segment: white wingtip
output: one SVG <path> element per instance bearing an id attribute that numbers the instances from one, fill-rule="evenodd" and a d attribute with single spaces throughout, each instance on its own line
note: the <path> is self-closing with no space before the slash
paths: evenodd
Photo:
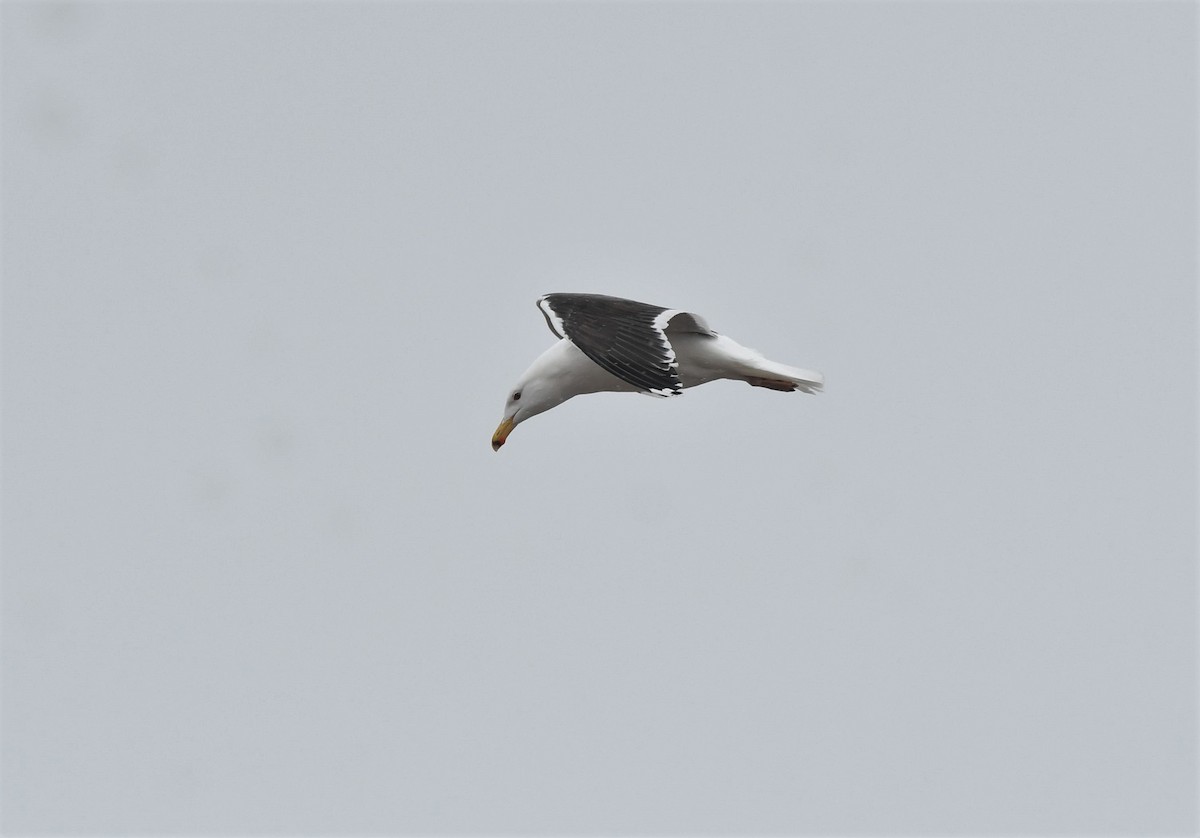
<path id="1" fill-rule="evenodd" d="M 561 338 L 565 338 L 566 335 L 562 320 L 553 310 L 548 299 L 548 295 L 544 295 L 537 300 L 537 305 L 544 315 L 551 330 Z"/>

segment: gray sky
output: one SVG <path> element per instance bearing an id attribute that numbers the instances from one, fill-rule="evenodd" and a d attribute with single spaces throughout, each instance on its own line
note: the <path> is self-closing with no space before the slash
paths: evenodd
<path id="1" fill-rule="evenodd" d="M 1193 3 L 123 4 L 74 6 L 3 4 L 3 828 L 9 833 L 571 833 L 1184 833 L 1196 830 L 1197 8 Z M 715 328 L 779 361 L 825 372 L 828 393 L 806 398 L 721 381 L 669 401 L 614 394 L 581 397 L 520 427 L 498 455 L 488 446 L 509 386 L 552 338 L 533 302 L 544 291 L 606 292 L 702 313 Z"/>

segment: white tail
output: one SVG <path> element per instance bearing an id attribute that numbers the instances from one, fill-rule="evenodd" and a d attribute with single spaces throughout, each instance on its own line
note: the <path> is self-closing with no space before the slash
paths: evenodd
<path id="1" fill-rule="evenodd" d="M 821 373 L 777 363 L 721 334 L 705 335 L 681 333 L 672 337 L 672 344 L 681 360 L 685 388 L 721 378 L 746 381 L 752 385 L 787 392 L 798 391 L 815 394 L 823 389 L 824 379 Z"/>
<path id="2" fill-rule="evenodd" d="M 785 365 L 759 356 L 754 362 L 745 379 L 752 385 L 785 391 L 799 390 L 810 394 L 819 392 L 823 389 L 824 379 L 821 373 Z"/>

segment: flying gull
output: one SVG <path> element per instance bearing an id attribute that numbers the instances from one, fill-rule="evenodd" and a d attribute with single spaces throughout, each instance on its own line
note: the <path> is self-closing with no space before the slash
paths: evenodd
<path id="1" fill-rule="evenodd" d="M 698 315 L 615 297 L 595 294 L 551 293 L 536 301 L 550 329 L 560 340 L 536 359 L 509 394 L 501 423 L 492 438 L 492 450 L 499 450 L 517 425 L 578 395 L 599 392 L 640 392 L 663 397 L 678 395 L 685 389 L 723 378 L 744 381 L 751 385 L 786 392 L 816 393 L 824 387 L 822 374 L 777 363 L 715 331 Z"/>

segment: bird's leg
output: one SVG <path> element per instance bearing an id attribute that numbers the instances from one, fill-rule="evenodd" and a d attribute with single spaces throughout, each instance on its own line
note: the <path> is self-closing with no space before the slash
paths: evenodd
<path id="1" fill-rule="evenodd" d="M 793 392 L 796 388 L 795 383 L 783 380 L 748 376 L 745 379 L 751 386 L 762 387 L 784 392 Z"/>

